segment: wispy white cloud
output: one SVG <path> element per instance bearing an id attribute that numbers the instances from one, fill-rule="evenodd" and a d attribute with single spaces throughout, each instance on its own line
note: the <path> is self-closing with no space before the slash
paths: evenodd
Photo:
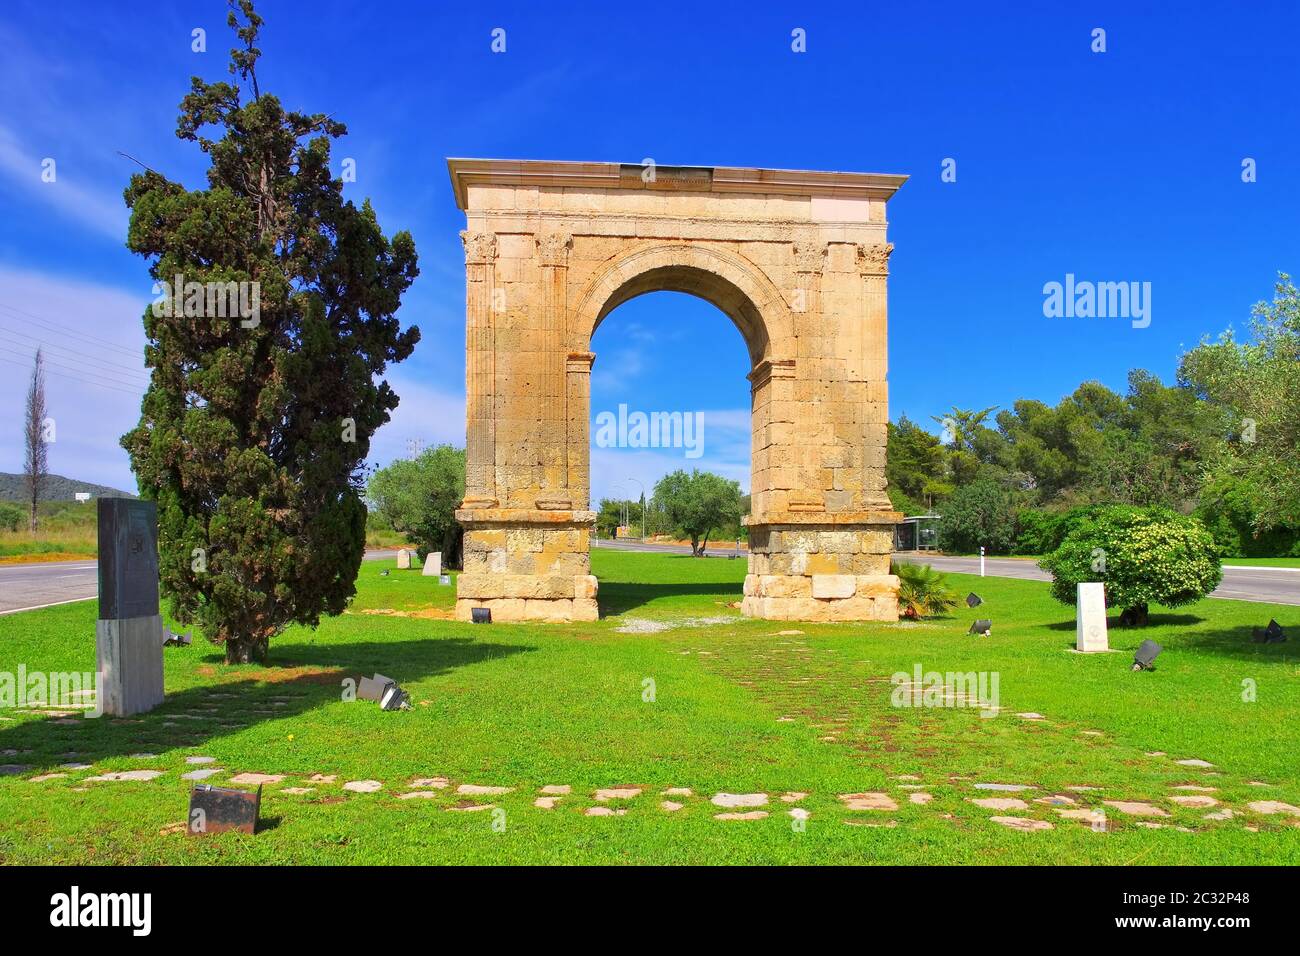
<path id="1" fill-rule="evenodd" d="M 418 440 L 425 448 L 440 444 L 449 444 L 464 448 L 466 435 L 465 400 L 463 393 L 435 388 L 415 380 L 412 370 L 398 367 L 384 376 L 401 400 L 389 423 L 380 428 L 372 439 L 369 462 L 382 467 L 399 458 L 408 457 L 408 440 Z"/>
<path id="2" fill-rule="evenodd" d="M 46 363 L 46 404 L 55 423 L 55 440 L 48 451 L 50 472 L 134 492 L 137 488 L 126 454 L 118 444 L 119 437 L 136 425 L 147 380 L 143 359 L 144 333 L 141 319 L 149 297 L 131 295 L 117 288 L 70 279 L 57 274 L 0 267 L 0 415 L 9 426 L 0 431 L 0 471 L 21 472 L 23 457 L 21 421 L 35 350 L 40 346 Z"/>
<path id="3" fill-rule="evenodd" d="M 625 387 L 643 371 L 645 366 L 643 357 L 638 351 L 631 349 L 616 349 L 599 357 L 592 370 L 592 390 L 596 393 L 602 393 Z"/>
<path id="4" fill-rule="evenodd" d="M 108 190 L 82 185 L 69 162 L 60 163 L 58 155 L 43 155 L 22 144 L 11 130 L 0 125 L 0 173 L 12 194 L 57 210 L 65 219 L 76 222 L 120 244 L 125 240 L 129 218 L 128 211 L 120 198 Z M 42 177 L 44 160 L 53 160 L 53 181 L 45 181 Z"/>
<path id="5" fill-rule="evenodd" d="M 638 498 L 641 493 L 636 481 L 642 482 L 649 496 L 655 483 L 665 475 L 677 470 L 701 470 L 713 472 L 738 482 L 746 492 L 750 486 L 751 421 L 749 409 L 703 410 L 703 454 L 697 458 L 686 458 L 686 449 L 591 448 L 592 501 L 596 502 L 603 498 Z"/>

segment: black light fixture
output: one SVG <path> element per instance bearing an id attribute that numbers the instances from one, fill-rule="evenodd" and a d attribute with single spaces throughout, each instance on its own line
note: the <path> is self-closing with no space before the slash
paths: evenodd
<path id="1" fill-rule="evenodd" d="M 1135 653 L 1134 662 L 1131 669 L 1135 671 L 1145 670 L 1154 671 L 1154 660 L 1162 650 L 1162 646 L 1151 640 L 1144 640 Z"/>
<path id="2" fill-rule="evenodd" d="M 1287 639 L 1286 631 L 1282 631 L 1282 626 L 1275 620 L 1270 618 L 1268 627 L 1261 628 L 1257 627 L 1252 633 L 1256 644 L 1280 644 Z"/>
<path id="3" fill-rule="evenodd" d="M 968 630 L 968 634 L 975 634 L 981 636 L 987 636 L 991 634 L 992 622 L 990 619 L 981 619 L 973 622 Z"/>
<path id="4" fill-rule="evenodd" d="M 491 612 L 490 608 L 481 607 L 471 608 L 471 618 L 473 623 L 478 624 L 491 623 Z"/>
<path id="5" fill-rule="evenodd" d="M 405 710 L 410 710 L 410 698 L 408 693 L 404 691 L 394 682 L 390 682 L 385 689 L 380 703 L 381 709 L 386 711 Z"/>
<path id="6" fill-rule="evenodd" d="M 978 595 L 972 592 L 967 595 L 965 600 L 968 608 L 974 608 L 982 605 L 983 601 Z"/>

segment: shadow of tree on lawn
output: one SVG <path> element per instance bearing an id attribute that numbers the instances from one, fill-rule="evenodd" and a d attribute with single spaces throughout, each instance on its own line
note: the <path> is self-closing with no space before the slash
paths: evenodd
<path id="1" fill-rule="evenodd" d="M 598 593 L 598 600 L 602 617 L 620 615 L 658 600 L 682 597 L 712 597 L 724 604 L 740 601 L 743 593 L 742 585 L 727 583 L 650 583 L 608 582 L 602 580 Z"/>
<path id="2" fill-rule="evenodd" d="M 0 762 L 31 766 L 31 773 L 48 772 L 67 762 L 92 763 L 119 756 L 201 746 L 260 723 L 297 715 L 342 700 L 342 681 L 381 673 L 405 687 L 480 662 L 534 650 L 530 647 L 457 637 L 439 639 L 378 642 L 280 644 L 274 647 L 272 664 L 226 666 L 221 648 L 195 645 L 188 652 L 203 654 L 194 675 L 205 683 L 167 694 L 163 703 L 152 711 L 128 717 L 51 717 L 23 721 L 0 729 L 0 751 L 17 751 L 0 758 Z M 186 649 L 167 649 L 165 653 L 186 653 Z"/>

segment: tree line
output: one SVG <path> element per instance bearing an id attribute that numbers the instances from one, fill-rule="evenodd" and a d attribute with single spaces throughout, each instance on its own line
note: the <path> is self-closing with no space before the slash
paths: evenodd
<path id="1" fill-rule="evenodd" d="M 1223 556 L 1300 555 L 1300 296 L 1287 274 L 1280 274 L 1272 301 L 1255 306 L 1248 335 L 1240 341 L 1230 330 L 1214 341 L 1206 340 L 1181 357 L 1173 386 L 1146 370 L 1131 371 L 1124 395 L 1095 382 L 1085 382 L 1054 406 L 1032 399 L 1017 400 L 1010 408 L 954 409 L 934 419 L 945 431 L 940 437 L 905 417 L 889 427 L 887 473 L 893 506 L 907 514 L 941 513 L 940 542 L 944 550 L 1039 554 L 1054 549 L 1079 519 L 1105 504 L 1161 508 L 1200 519 Z"/>

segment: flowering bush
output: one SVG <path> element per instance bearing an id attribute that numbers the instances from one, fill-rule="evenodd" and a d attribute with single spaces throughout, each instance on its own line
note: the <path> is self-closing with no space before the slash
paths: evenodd
<path id="1" fill-rule="evenodd" d="M 1123 608 L 1125 623 L 1146 624 L 1148 603 L 1177 607 L 1197 601 L 1215 589 L 1221 581 L 1222 573 L 1214 539 L 1199 520 L 1163 509 L 1117 506 L 1098 510 L 1068 534 L 1058 549 L 1041 560 L 1039 566 L 1053 575 L 1052 594 L 1060 602 L 1074 604 L 1077 596 L 1076 585 L 1082 582 L 1102 582 L 1105 586 L 1106 606 Z"/>

